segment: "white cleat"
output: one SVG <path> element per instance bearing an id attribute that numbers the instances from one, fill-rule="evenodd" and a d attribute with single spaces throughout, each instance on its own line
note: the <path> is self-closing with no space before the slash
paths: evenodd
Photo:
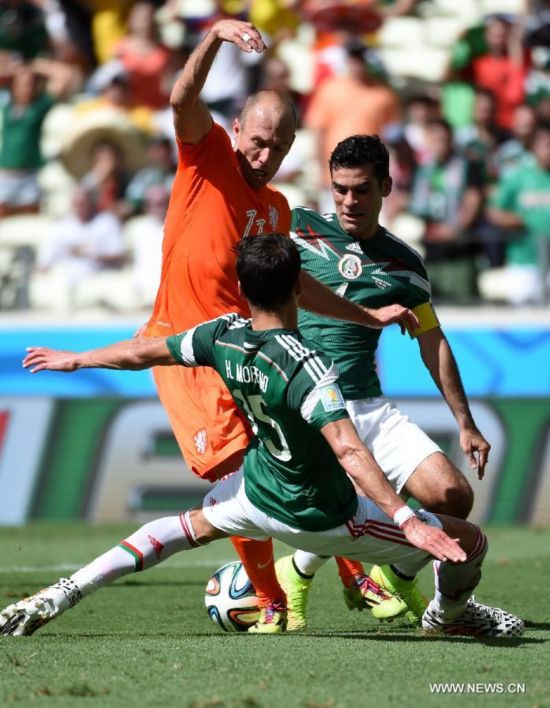
<path id="1" fill-rule="evenodd" d="M 44 589 L 33 595 L 9 606 L 0 613 L 0 634 L 15 636 L 31 635 L 38 629 L 60 615 L 66 610 L 72 607 L 82 599 L 82 593 L 76 582 L 62 577 L 57 583 Z"/>
<path id="2" fill-rule="evenodd" d="M 435 609 L 432 600 L 426 609 L 422 618 L 422 628 L 427 634 L 443 633 L 449 635 L 459 635 L 481 637 L 517 637 L 523 634 L 525 627 L 524 622 L 519 618 L 501 609 L 487 606 L 476 602 L 472 596 L 469 601 L 463 614 L 451 620 L 445 619 L 444 614 Z"/>

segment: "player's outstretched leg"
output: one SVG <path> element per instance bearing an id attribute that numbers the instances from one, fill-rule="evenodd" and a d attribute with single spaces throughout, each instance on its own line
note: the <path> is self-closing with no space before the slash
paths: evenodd
<path id="1" fill-rule="evenodd" d="M 466 521 L 448 516 L 437 515 L 437 519 L 446 533 L 452 538 L 456 538 L 467 555 L 465 562 L 456 563 L 435 561 L 434 565 L 435 575 L 435 596 L 423 613 L 422 626 L 425 633 L 439 633 L 481 637 L 509 637 L 522 635 L 525 624 L 517 617 L 497 608 L 492 608 L 475 602 L 472 595 L 481 577 L 481 567 L 488 548 L 487 539 L 478 527 Z M 403 589 L 405 600 L 407 586 L 414 588 L 414 576 L 422 566 L 422 554 L 415 558 L 409 554 L 396 559 L 391 566 L 392 572 L 400 582 L 399 587 Z M 434 515 L 425 514 L 426 521 L 433 523 Z"/>
<path id="2" fill-rule="evenodd" d="M 294 555 L 279 559 L 276 564 L 277 577 L 287 597 L 288 617 L 288 631 L 304 630 L 306 626 L 306 607 L 311 583 L 315 573 L 326 563 L 329 557 L 323 557 L 304 551 L 296 551 Z M 380 620 L 390 621 L 406 612 L 407 607 L 404 601 L 386 592 L 365 575 L 360 575 L 353 579 L 353 587 L 344 589 L 344 596 L 349 609 L 357 609 L 361 611 L 366 608 L 371 610 L 373 616 Z"/>
<path id="3" fill-rule="evenodd" d="M 272 602 L 260 609 L 260 614 L 257 622 L 248 629 L 248 633 L 253 634 L 260 634 L 264 635 L 269 634 L 279 634 L 287 630 L 287 609 L 285 600 Z"/>
<path id="4" fill-rule="evenodd" d="M 79 602 L 83 597 L 81 589 L 72 579 L 61 578 L 58 582 L 42 590 L 28 598 L 24 599 L 5 608 L 0 614 L 0 634 L 16 636 L 29 635 Z"/>
<path id="5" fill-rule="evenodd" d="M 156 520 L 145 525 L 119 544 L 94 560 L 67 579 L 63 579 L 31 596 L 7 607 L 0 614 L 0 634 L 16 636 L 31 635 L 38 629 L 59 616 L 99 588 L 113 582 L 121 576 L 153 567 L 175 553 L 194 548 L 227 535 L 204 523 L 198 532 L 192 521 L 191 514 L 195 520 L 202 513 L 199 509 L 179 515 Z"/>
<path id="6" fill-rule="evenodd" d="M 306 629 L 306 610 L 310 587 L 313 578 L 313 574 L 309 575 L 303 573 L 294 561 L 293 556 L 286 556 L 281 558 L 276 562 L 275 568 L 278 580 L 286 595 L 287 609 L 288 614 L 287 631 L 300 631 Z M 320 559 L 321 565 L 325 563 L 328 558 Z"/>
<path id="7" fill-rule="evenodd" d="M 404 604 L 404 608 L 401 614 L 406 613 L 407 618 L 411 624 L 418 625 L 420 624 L 423 614 L 428 604 L 428 598 L 422 593 L 417 584 L 417 580 L 416 576 L 408 576 L 392 565 L 375 566 L 371 568 L 370 574 L 370 579 L 381 588 L 400 600 Z"/>
<path id="8" fill-rule="evenodd" d="M 231 537 L 232 542 L 255 589 L 260 609 L 260 615 L 257 622 L 247 631 L 253 634 L 277 634 L 285 631 L 287 623 L 286 598 L 275 573 L 272 540 L 260 541 L 242 537 Z"/>
<path id="9" fill-rule="evenodd" d="M 466 608 L 459 615 L 454 617 L 450 614 L 443 612 L 436 606 L 434 601 L 430 602 L 424 614 L 422 621 L 422 627 L 427 634 L 440 634 L 482 637 L 517 637 L 523 634 L 525 627 L 524 622 L 518 617 L 501 609 L 484 605 L 475 601 L 473 595 L 468 601 Z"/>
<path id="10" fill-rule="evenodd" d="M 361 612 L 365 609 L 371 609 L 374 616 L 381 620 L 391 621 L 396 617 L 401 616 L 407 609 L 405 604 L 402 600 L 392 601 L 392 595 L 377 584 L 366 574 L 362 563 L 341 557 L 335 557 L 340 577 L 344 586 L 343 591 L 343 597 L 346 605 L 350 611 L 355 609 Z"/>
<path id="11" fill-rule="evenodd" d="M 458 565 L 434 561 L 434 570 L 436 591 L 434 599 L 430 602 L 423 615 L 422 626 L 426 633 L 441 633 L 449 635 L 460 635 L 482 637 L 516 637 L 524 633 L 524 623 L 520 618 L 499 608 L 490 607 L 476 602 L 470 594 L 481 578 L 481 565 L 486 554 L 488 546 L 486 536 L 480 531 L 474 548 L 469 552 L 467 562 Z M 464 589 L 457 592 L 457 588 Z"/>

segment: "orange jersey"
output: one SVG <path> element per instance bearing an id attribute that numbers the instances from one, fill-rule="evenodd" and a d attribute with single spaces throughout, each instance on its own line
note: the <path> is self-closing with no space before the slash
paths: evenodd
<path id="1" fill-rule="evenodd" d="M 148 336 L 166 336 L 183 331 L 200 323 L 231 311 L 248 314 L 248 306 L 238 293 L 233 247 L 244 236 L 273 232 L 288 233 L 290 228 L 290 211 L 285 196 L 268 186 L 254 189 L 243 179 L 237 157 L 227 134 L 220 126 L 214 124 L 208 134 L 197 145 L 179 144 L 179 163 L 166 220 L 163 247 L 163 264 L 160 286 L 147 332 Z"/>
<path id="2" fill-rule="evenodd" d="M 178 143 L 179 163 L 166 220 L 161 281 L 152 316 L 146 331 L 148 336 L 169 336 L 231 311 L 249 314 L 247 303 L 238 293 L 234 246 L 242 237 L 276 231 L 288 234 L 290 227 L 290 211 L 285 197 L 271 187 L 251 188 L 242 176 L 239 163 L 228 136 L 220 126 L 214 124 L 205 138 L 195 145 Z M 173 430 L 186 461 L 193 472 L 212 481 L 237 468 L 249 439 L 250 431 L 218 374 L 208 368 L 157 367 L 154 372 L 159 396 L 169 416 Z"/>

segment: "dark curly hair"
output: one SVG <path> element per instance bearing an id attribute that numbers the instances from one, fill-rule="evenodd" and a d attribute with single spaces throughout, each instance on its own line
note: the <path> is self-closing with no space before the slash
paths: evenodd
<path id="1" fill-rule="evenodd" d="M 353 135 L 339 142 L 331 154 L 329 161 L 331 175 L 335 169 L 363 167 L 367 165 L 372 165 L 374 174 L 380 183 L 385 178 L 389 177 L 389 155 L 385 146 L 377 135 Z"/>
<path id="2" fill-rule="evenodd" d="M 293 241 L 287 236 L 277 233 L 266 234 L 266 235 L 244 238 L 236 245 L 237 260 L 236 264 L 237 272 L 243 294 L 252 305 L 262 310 L 272 312 L 288 302 L 296 284 L 301 270 L 301 262 L 298 250 Z"/>

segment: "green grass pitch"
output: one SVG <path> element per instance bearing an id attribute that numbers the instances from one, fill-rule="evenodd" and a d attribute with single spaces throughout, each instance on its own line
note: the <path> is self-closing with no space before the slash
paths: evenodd
<path id="1" fill-rule="evenodd" d="M 367 613 L 348 612 L 343 602 L 334 562 L 330 562 L 318 574 L 311 593 L 308 634 L 264 637 L 220 633 L 207 618 L 203 602 L 205 584 L 210 572 L 234 557 L 231 545 L 225 541 L 177 556 L 158 568 L 126 578 L 96 594 L 30 638 L 0 637 L 0 706 L 188 706 L 196 708 L 238 707 L 331 708 L 350 706 L 509 706 L 550 707 L 550 530 L 494 529 L 488 531 L 491 547 L 477 596 L 481 602 L 504 607 L 526 619 L 527 631 L 521 639 L 476 641 L 469 638 L 424 638 L 402 620 L 381 626 Z M 92 526 L 70 523 L 0 529 L 0 604 L 4 606 L 67 574 L 127 535 L 133 526 Z M 501 693 L 435 695 L 429 689 L 436 682 L 478 685 L 485 691 L 506 691 Z M 423 589 L 431 591 L 431 569 L 422 572 Z M 287 551 L 278 544 L 277 556 Z"/>

